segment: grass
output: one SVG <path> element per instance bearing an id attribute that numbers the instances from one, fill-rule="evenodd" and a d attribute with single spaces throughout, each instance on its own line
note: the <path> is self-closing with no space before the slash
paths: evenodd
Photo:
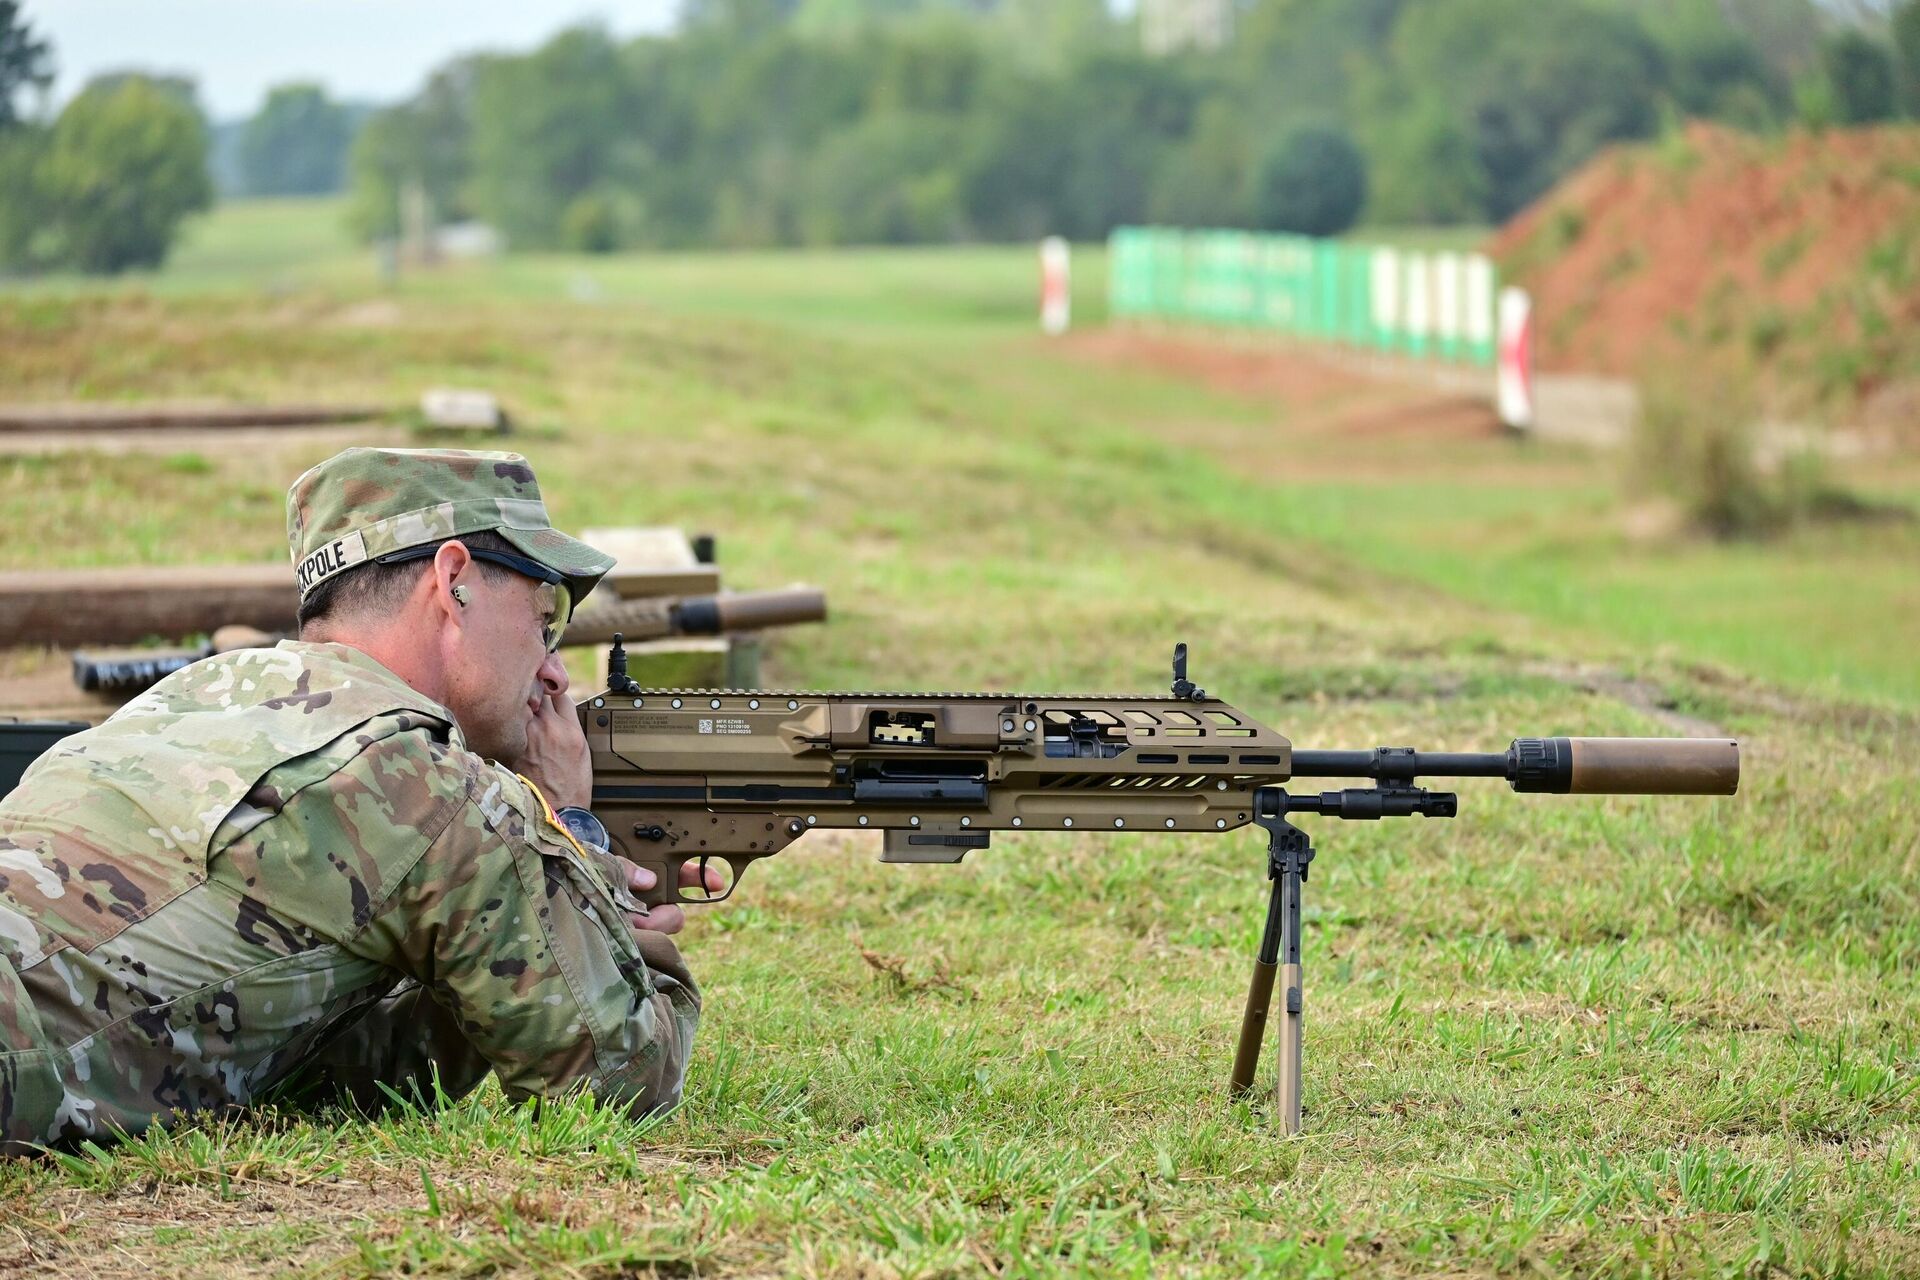
<path id="1" fill-rule="evenodd" d="M 1910 1274 L 1920 1266 L 1920 835 L 1911 531 L 1878 525 L 1751 548 L 1641 545 L 1617 532 L 1607 461 L 1482 441 L 1345 435 L 1322 412 L 1111 362 L 1030 334 L 1031 265 L 1024 250 L 523 260 L 408 279 L 390 296 L 352 285 L 351 260 L 312 259 L 315 283 L 280 291 L 266 250 L 240 276 L 198 267 L 122 289 L 0 299 L 0 376 L 16 395 L 411 398 L 426 381 L 490 386 L 512 405 L 562 524 L 675 523 L 716 531 L 731 583 L 825 585 L 835 621 L 782 638 L 769 678 L 809 686 L 1159 688 L 1173 641 L 1191 642 L 1198 680 L 1304 744 L 1489 748 L 1518 733 L 1732 731 L 1747 749 L 1742 796 L 1720 801 L 1527 797 L 1466 783 L 1456 821 L 1315 826 L 1321 853 L 1306 891 L 1307 1133 L 1277 1140 L 1267 1098 L 1229 1107 L 1223 1084 L 1264 893 L 1256 839 L 1004 838 L 958 867 L 878 867 L 868 842 L 815 837 L 754 870 L 734 903 L 698 918 L 683 939 L 708 996 L 685 1107 L 639 1123 L 579 1100 L 515 1109 L 489 1088 L 439 1113 L 214 1120 L 45 1163 L 0 1165 L 0 1267 L 41 1274 L 550 1275 L 1615 1275 Z M 79 453 L 4 463 L 5 565 L 278 556 L 281 484 L 332 448 L 293 436 L 271 453 L 170 461 Z M 1877 483 L 1911 502 L 1914 477 L 1892 466 Z"/>

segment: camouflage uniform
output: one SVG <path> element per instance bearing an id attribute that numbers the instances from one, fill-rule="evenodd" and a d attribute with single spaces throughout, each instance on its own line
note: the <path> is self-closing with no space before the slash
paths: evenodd
<path id="1" fill-rule="evenodd" d="M 638 909 L 612 856 L 574 841 L 530 782 L 468 751 L 452 715 L 363 653 L 346 645 L 291 642 L 216 656 L 171 676 L 97 728 L 65 740 L 29 770 L 0 813 L 0 1151 L 143 1128 L 188 1114 L 287 1094 L 380 1103 L 379 1081 L 406 1093 L 432 1070 L 452 1097 L 496 1071 L 510 1098 L 549 1094 L 578 1085 L 642 1109 L 677 1101 L 699 1010 L 698 992 L 669 938 L 631 931 L 624 913 Z M 340 533 L 338 514 L 318 526 L 291 518 L 296 562 Z M 578 544 L 541 560 L 566 561 L 590 587 L 594 553 Z M 347 509 L 390 512 L 399 485 Z M 443 538 L 444 522 L 419 518 L 420 540 Z"/>

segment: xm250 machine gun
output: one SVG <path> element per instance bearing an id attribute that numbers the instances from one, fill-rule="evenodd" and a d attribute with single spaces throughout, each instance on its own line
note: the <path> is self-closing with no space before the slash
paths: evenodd
<path id="1" fill-rule="evenodd" d="M 1285 1133 L 1298 1131 L 1301 1114 L 1301 890 L 1316 852 L 1292 818 L 1303 813 L 1348 820 L 1456 816 L 1457 794 L 1415 786 L 1419 778 L 1503 778 L 1517 792 L 1732 795 L 1739 781 L 1739 744 L 1727 739 L 1519 738 L 1497 753 L 1427 752 L 1401 746 L 1358 750 L 1295 750 L 1288 739 L 1188 680 L 1185 644 L 1175 648 L 1171 694 L 1147 697 L 970 693 L 836 693 L 641 689 L 626 676 L 624 650 L 617 635 L 609 660 L 609 688 L 578 707 L 593 754 L 593 808 L 609 830 L 615 852 L 657 873 L 656 901 L 699 902 L 725 899 L 751 864 L 816 829 L 880 831 L 886 862 L 955 863 L 1002 831 L 1221 833 L 1256 824 L 1268 833 L 1269 905 L 1230 1081 L 1235 1097 L 1252 1086 L 1276 978 L 1284 994 L 1278 1032 L 1277 1112 Z M 721 892 L 682 889 L 681 868 L 688 863 L 727 863 L 734 876 Z M 1369 786 L 1296 794 L 1282 784 L 1318 778 L 1372 781 Z"/>

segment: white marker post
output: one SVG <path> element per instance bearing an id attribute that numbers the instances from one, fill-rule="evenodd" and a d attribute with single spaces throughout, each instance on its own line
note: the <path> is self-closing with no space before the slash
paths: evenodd
<path id="1" fill-rule="evenodd" d="M 1399 340 L 1402 328 L 1401 303 L 1401 271 L 1399 255 L 1390 248 L 1375 249 L 1370 259 L 1371 343 L 1381 350 L 1392 349 Z"/>
<path id="2" fill-rule="evenodd" d="M 1449 361 L 1459 356 L 1462 319 L 1461 311 L 1462 295 L 1463 260 L 1457 253 L 1443 252 L 1434 259 L 1435 307 L 1435 331 L 1440 355 Z"/>
<path id="3" fill-rule="evenodd" d="M 1066 332 L 1070 324 L 1070 251 L 1068 243 L 1060 236 L 1048 236 L 1040 244 L 1041 285 L 1040 318 L 1042 331 L 1049 335 L 1058 335 Z"/>
<path id="4" fill-rule="evenodd" d="M 1500 291 L 1498 305 L 1497 405 L 1502 422 L 1515 431 L 1529 431 L 1535 424 L 1532 358 L 1532 322 L 1530 296 L 1523 290 L 1509 286 Z"/>
<path id="5" fill-rule="evenodd" d="M 1496 351 L 1494 330 L 1495 274 L 1491 262 L 1482 255 L 1474 254 L 1467 258 L 1465 270 L 1465 316 L 1464 331 L 1468 358 L 1475 363 L 1485 365 L 1494 363 Z"/>
<path id="6" fill-rule="evenodd" d="M 1426 355 L 1432 328 L 1432 280 L 1429 257 L 1417 252 L 1408 254 L 1405 259 L 1406 284 L 1404 293 L 1405 303 L 1404 323 L 1406 334 L 1406 349 L 1416 357 Z"/>

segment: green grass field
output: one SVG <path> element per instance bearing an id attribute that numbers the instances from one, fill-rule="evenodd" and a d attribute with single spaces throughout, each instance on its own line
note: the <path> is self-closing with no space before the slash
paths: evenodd
<path id="1" fill-rule="evenodd" d="M 675 524 L 716 532 L 733 586 L 824 585 L 835 619 L 781 640 L 767 675 L 803 687 L 1159 689 L 1176 639 L 1192 645 L 1198 680 L 1304 744 L 1492 749 L 1518 733 L 1735 733 L 1746 749 L 1743 794 L 1727 800 L 1522 797 L 1465 782 L 1458 820 L 1314 826 L 1321 852 L 1307 890 L 1307 1133 L 1278 1140 L 1267 1100 L 1229 1107 L 1223 1086 L 1266 891 L 1259 840 L 1023 835 L 950 867 L 880 867 L 868 842 L 814 837 L 768 863 L 682 937 L 709 1002 L 683 1109 L 639 1124 L 578 1102 L 520 1110 L 489 1089 L 440 1115 L 276 1117 L 215 1124 L 0 1171 L 0 1270 L 25 1274 L 570 1275 L 1909 1275 L 1920 1269 L 1920 780 L 1920 533 L 1900 522 L 1802 531 L 1770 544 L 1726 547 L 1630 534 L 1612 459 L 1400 424 L 1363 430 L 1411 393 L 1311 375 L 1265 395 L 1116 353 L 1096 335 L 1050 344 L 1033 332 L 1033 256 L 1025 249 L 513 259 L 408 277 L 390 291 L 338 235 L 332 206 L 223 208 L 161 275 L 107 286 L 56 280 L 0 299 L 0 380 L 9 399 L 412 398 L 432 383 L 487 386 L 514 408 L 560 523 Z M 293 436 L 267 452 L 4 459 L 5 567 L 280 556 L 283 484 L 332 448 Z M 1898 460 L 1848 478 L 1895 503 L 1920 501 L 1920 468 Z M 1077 315 L 1101 323 L 1099 254 L 1078 256 Z"/>

